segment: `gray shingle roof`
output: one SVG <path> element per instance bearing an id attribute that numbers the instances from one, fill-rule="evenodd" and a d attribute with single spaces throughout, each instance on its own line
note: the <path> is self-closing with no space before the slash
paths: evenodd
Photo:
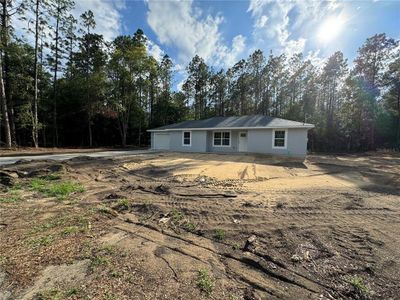
<path id="1" fill-rule="evenodd" d="M 246 115 L 248 116 L 230 117 L 217 117 L 201 120 L 191 120 L 155 128 L 148 131 L 166 131 L 188 129 L 194 130 L 209 129 L 229 129 L 252 128 L 313 128 L 314 125 L 307 123 L 300 122 L 267 116 L 261 115 Z"/>

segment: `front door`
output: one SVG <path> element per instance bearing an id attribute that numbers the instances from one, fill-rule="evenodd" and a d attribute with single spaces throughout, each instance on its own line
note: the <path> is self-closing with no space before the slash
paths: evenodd
<path id="1" fill-rule="evenodd" d="M 239 132 L 239 145 L 238 150 L 241 152 L 246 152 L 247 150 L 247 132 Z"/>

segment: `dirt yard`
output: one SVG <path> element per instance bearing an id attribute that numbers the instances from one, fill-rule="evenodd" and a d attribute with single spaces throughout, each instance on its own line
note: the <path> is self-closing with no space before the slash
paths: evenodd
<path id="1" fill-rule="evenodd" d="M 102 159 L 82 156 L 62 163 L 51 161 L 22 161 L 1 169 L 0 218 L 0 299 L 100 299 L 105 300 L 128 299 L 222 299 L 400 299 L 400 156 L 395 154 L 375 153 L 360 155 L 331 156 L 313 155 L 303 162 L 275 157 L 240 155 L 154 153 L 134 156 Z"/>

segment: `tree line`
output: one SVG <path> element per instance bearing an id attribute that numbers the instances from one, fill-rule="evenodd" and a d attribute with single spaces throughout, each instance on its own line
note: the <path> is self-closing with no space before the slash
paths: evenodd
<path id="1" fill-rule="evenodd" d="M 131 36 L 119 36 L 110 42 L 96 32 L 95 18 L 91 11 L 86 11 L 76 20 L 72 14 L 74 2 L 70 0 L 27 0 L 18 4 L 12 0 L 1 0 L 0 75 L 1 117 L 0 141 L 3 147 L 26 146 L 66 146 L 145 145 L 150 141 L 147 129 L 189 119 L 200 119 L 216 116 L 255 114 L 286 118 L 316 124 L 315 129 L 310 132 L 310 149 L 322 151 L 362 151 L 381 147 L 398 149 L 400 145 L 400 55 L 399 42 L 382 34 L 371 36 L 359 49 L 356 59 L 350 64 L 340 51 L 333 53 L 321 66 L 300 55 L 266 54 L 259 50 L 225 70 L 215 70 L 196 54 L 187 66 L 187 75 L 180 91 L 173 91 L 174 64 L 167 54 L 159 62 L 149 54 L 147 37 L 140 28 Z M 27 22 L 26 39 L 21 39 L 15 32 L 15 20 Z"/>

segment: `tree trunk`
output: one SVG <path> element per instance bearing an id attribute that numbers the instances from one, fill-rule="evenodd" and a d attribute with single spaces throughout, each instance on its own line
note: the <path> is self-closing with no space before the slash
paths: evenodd
<path id="1" fill-rule="evenodd" d="M 39 6 L 40 0 L 36 0 L 36 7 L 35 16 L 36 20 L 35 29 L 35 47 L 34 54 L 35 52 L 34 63 L 34 94 L 32 118 L 32 137 L 35 149 L 36 148 L 38 148 L 38 51 L 39 29 Z"/>
<path id="2" fill-rule="evenodd" d="M 1 105 L 2 112 L 2 116 L 5 133 L 6 145 L 9 149 L 12 145 L 12 138 L 9 119 L 9 114 L 7 106 L 7 102 L 10 96 L 9 94 L 10 90 L 9 82 L 8 77 L 8 56 L 7 52 L 8 40 L 8 23 L 7 0 L 2 0 L 2 36 L 1 38 L 3 51 L 0 55 L 0 75 L 1 95 L 2 107 Z M 3 59 L 3 52 L 4 54 L 4 61 Z"/>
<path id="3" fill-rule="evenodd" d="M 92 120 L 90 112 L 88 114 L 88 125 L 89 141 L 89 147 L 92 147 L 93 143 L 92 142 L 92 129 L 91 122 Z"/>
<path id="4" fill-rule="evenodd" d="M 54 67 L 53 84 L 53 146 L 57 147 L 58 145 L 58 135 L 57 116 L 57 83 L 58 61 L 58 51 L 59 29 L 59 16 L 61 12 L 60 11 L 60 4 L 58 4 L 57 11 L 57 15 L 55 33 L 55 63 Z"/>
<path id="5" fill-rule="evenodd" d="M 1 99 L 1 103 L 2 115 L 4 130 L 6 143 L 5 143 L 7 148 L 11 148 L 12 145 L 11 140 L 11 135 L 9 121 L 8 114 L 7 105 L 3 75 L 3 66 L 2 62 L 3 62 L 2 58 L 2 54 L 0 52 L 0 81 Z"/>

